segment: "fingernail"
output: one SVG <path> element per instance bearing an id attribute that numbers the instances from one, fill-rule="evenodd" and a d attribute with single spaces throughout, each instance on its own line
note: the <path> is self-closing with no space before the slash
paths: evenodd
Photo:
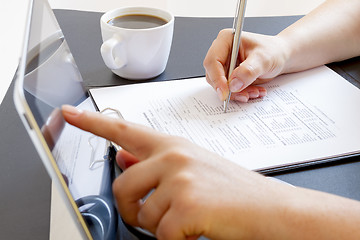
<path id="1" fill-rule="evenodd" d="M 247 103 L 248 102 L 248 98 L 245 96 L 241 95 L 237 95 L 236 97 L 235 95 L 235 100 L 240 102 Z"/>
<path id="2" fill-rule="evenodd" d="M 223 99 L 223 94 L 220 88 L 217 88 L 216 90 L 218 97 L 222 102 Z"/>
<path id="3" fill-rule="evenodd" d="M 230 91 L 233 92 L 238 92 L 243 86 L 244 85 L 243 82 L 236 78 L 234 78 L 230 83 L 229 88 L 230 86 Z"/>
<path id="4" fill-rule="evenodd" d="M 63 105 L 62 107 L 62 111 L 66 114 L 70 115 L 75 116 L 79 115 L 82 111 L 70 105 Z"/>
<path id="5" fill-rule="evenodd" d="M 125 162 L 121 155 L 122 151 L 118 151 L 116 155 L 116 161 L 119 167 L 123 170 L 127 169 L 126 168 Z"/>
<path id="6" fill-rule="evenodd" d="M 261 91 L 263 90 L 260 90 L 259 95 L 259 97 L 265 97 L 267 95 L 267 91 L 265 90 Z"/>
<path id="7" fill-rule="evenodd" d="M 258 98 L 260 94 L 258 93 L 260 92 L 250 92 L 248 93 L 250 98 Z"/>

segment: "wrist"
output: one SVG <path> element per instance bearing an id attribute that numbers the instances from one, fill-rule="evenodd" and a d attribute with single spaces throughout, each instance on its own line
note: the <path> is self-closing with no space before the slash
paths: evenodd
<path id="1" fill-rule="evenodd" d="M 281 51 L 279 54 L 280 54 L 281 58 L 283 61 L 283 67 L 279 75 L 289 73 L 291 73 L 295 71 L 294 63 L 293 59 L 295 54 L 295 50 L 294 47 L 287 38 L 280 33 L 280 34 L 276 35 L 275 37 L 279 43 Z"/>

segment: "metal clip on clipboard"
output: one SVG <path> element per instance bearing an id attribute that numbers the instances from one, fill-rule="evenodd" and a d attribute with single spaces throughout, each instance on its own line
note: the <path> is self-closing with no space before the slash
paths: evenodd
<path id="1" fill-rule="evenodd" d="M 100 163 L 102 163 L 108 160 L 109 158 L 109 148 L 114 147 L 115 150 L 117 151 L 121 149 L 122 148 L 115 143 L 114 143 L 108 140 L 106 140 L 106 145 L 104 154 L 102 159 L 96 159 L 95 152 L 96 154 L 96 146 L 94 143 L 98 137 L 94 135 L 92 135 L 88 140 L 88 145 L 90 146 L 91 150 L 91 155 L 90 159 L 89 168 L 91 170 L 95 169 L 97 164 Z M 103 110 L 99 112 L 102 114 L 110 114 L 114 113 L 118 116 L 116 117 L 122 118 L 121 113 L 116 109 L 110 108 L 106 108 Z M 107 112 L 111 112 L 112 113 L 107 113 Z"/>
<path id="2" fill-rule="evenodd" d="M 119 216 L 116 210 L 112 192 L 112 183 L 116 176 L 115 161 L 116 151 L 121 148 L 107 139 L 104 148 L 103 158 L 97 159 L 96 153 L 97 147 L 97 141 L 99 137 L 93 135 L 88 138 L 88 143 L 91 149 L 91 153 L 89 167 L 90 170 L 94 170 L 99 163 L 103 163 L 103 175 L 101 181 L 101 185 L 99 194 L 82 197 L 75 201 L 81 213 L 85 220 L 94 239 L 115 240 L 117 237 L 119 218 Z M 120 112 L 115 109 L 107 108 L 100 112 L 101 113 L 107 114 L 108 110 L 115 114 L 119 117 L 121 117 Z"/>

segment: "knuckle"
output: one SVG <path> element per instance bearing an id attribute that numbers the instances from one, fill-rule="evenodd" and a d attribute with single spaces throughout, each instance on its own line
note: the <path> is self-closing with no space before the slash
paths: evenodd
<path id="1" fill-rule="evenodd" d="M 210 64 L 212 60 L 207 54 L 203 61 L 203 66 L 205 69 L 206 70 Z"/>
<path id="2" fill-rule="evenodd" d="M 178 165 L 182 166 L 188 164 L 189 162 L 189 157 L 184 153 L 182 149 L 177 147 L 174 147 L 169 149 L 164 153 L 164 157 L 161 159 L 163 159 L 167 162 Z"/>
<path id="3" fill-rule="evenodd" d="M 212 82 L 212 81 L 208 75 L 207 73 L 206 75 L 206 79 L 207 83 L 209 83 L 211 86 Z"/>
<path id="4" fill-rule="evenodd" d="M 208 55 L 204 58 L 203 62 L 203 66 L 206 71 L 208 67 L 210 63 L 209 64 L 210 61 L 209 56 L 208 58 Z"/>
<path id="5" fill-rule="evenodd" d="M 246 76 L 247 79 L 254 79 L 254 77 L 256 74 L 254 67 L 251 65 L 247 64 L 245 67 L 245 68 L 242 69 L 242 73 L 245 77 Z"/>
<path id="6" fill-rule="evenodd" d="M 272 57 L 268 54 L 263 54 L 265 53 L 261 54 L 261 56 L 260 56 L 265 65 L 265 66 L 269 66 L 272 62 Z"/>
<path id="7" fill-rule="evenodd" d="M 231 35 L 231 29 L 223 29 L 219 31 L 218 36 L 219 37 Z"/>
<path id="8" fill-rule="evenodd" d="M 161 155 L 162 156 L 157 159 L 161 161 L 161 164 L 163 164 L 180 167 L 184 167 L 193 163 L 194 156 L 191 155 L 191 151 L 188 150 L 188 145 L 186 141 L 179 138 L 180 139 L 169 139 L 168 143 L 167 144 L 167 149 L 161 151 Z"/>
<path id="9" fill-rule="evenodd" d="M 114 180 L 112 184 L 112 188 L 114 196 L 117 200 L 117 201 L 121 203 L 124 197 L 126 197 L 126 193 L 124 193 L 124 189 L 123 187 L 124 185 L 122 179 L 124 177 L 120 176 Z"/>
<path id="10" fill-rule="evenodd" d="M 126 131 L 128 128 L 127 124 L 126 124 L 122 121 L 116 120 L 114 119 L 115 128 L 120 130 L 122 131 Z"/>
<path id="11" fill-rule="evenodd" d="M 177 174 L 176 178 L 174 180 L 174 184 L 175 182 L 176 186 L 180 186 L 185 187 L 182 189 L 188 189 L 187 187 L 193 183 L 195 178 L 193 174 L 192 173 L 183 171 L 183 172 Z M 189 190 L 182 190 L 186 192 Z M 185 195 L 189 195 L 191 194 L 187 194 Z"/>
<path id="12" fill-rule="evenodd" d="M 209 70 L 214 64 L 216 62 L 215 49 L 216 40 L 214 40 L 205 57 L 203 61 L 203 66 L 205 70 Z"/>

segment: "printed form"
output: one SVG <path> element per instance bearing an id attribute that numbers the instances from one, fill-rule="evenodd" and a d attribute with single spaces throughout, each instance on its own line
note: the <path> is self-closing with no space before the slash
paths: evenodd
<path id="1" fill-rule="evenodd" d="M 360 111 L 357 111 L 357 106 L 360 102 L 360 90 L 355 87 L 327 67 L 323 66 L 318 68 L 299 73 L 283 75 L 264 85 L 268 92 L 267 96 L 260 99 L 252 100 L 247 103 L 230 102 L 227 113 L 223 113 L 223 102 L 218 99 L 215 92 L 207 83 L 205 78 L 196 78 L 172 81 L 144 83 L 113 87 L 99 88 L 90 90 L 92 96 L 100 110 L 110 107 L 118 109 L 126 120 L 146 125 L 165 133 L 184 137 L 197 144 L 245 167 L 254 170 L 260 170 L 294 164 L 320 160 L 356 153 L 360 151 Z"/>

